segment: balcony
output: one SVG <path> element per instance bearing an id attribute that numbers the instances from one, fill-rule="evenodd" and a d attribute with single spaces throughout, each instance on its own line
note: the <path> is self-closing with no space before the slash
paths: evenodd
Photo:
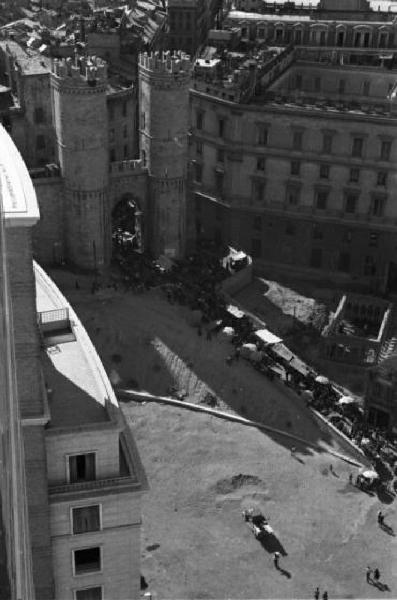
<path id="1" fill-rule="evenodd" d="M 68 308 L 64 308 L 60 309 L 43 311 L 38 313 L 38 323 L 40 332 L 45 346 L 47 347 L 59 344 L 65 342 L 74 341 L 75 337 L 69 317 L 69 312 Z"/>
<path id="2" fill-rule="evenodd" d="M 114 476 L 71 483 L 63 483 L 49 484 L 48 489 L 50 501 L 66 501 L 69 497 L 78 498 L 90 497 L 96 494 L 99 495 L 138 491 L 143 491 L 148 488 L 147 481 L 132 434 L 127 426 L 120 434 L 119 441 L 119 472 Z"/>
<path id="3" fill-rule="evenodd" d="M 54 502 L 58 496 L 62 496 L 62 500 L 65 500 L 65 495 L 71 495 L 75 496 L 78 495 L 82 497 L 86 495 L 92 495 L 94 491 L 99 494 L 116 493 L 131 491 L 141 487 L 140 482 L 135 478 L 129 475 L 127 476 L 113 477 L 88 481 L 55 485 L 49 485 L 48 489 L 50 497 Z"/>

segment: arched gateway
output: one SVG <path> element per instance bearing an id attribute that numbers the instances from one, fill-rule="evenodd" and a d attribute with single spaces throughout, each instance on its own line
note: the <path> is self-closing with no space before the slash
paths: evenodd
<path id="1" fill-rule="evenodd" d="M 113 247 L 118 250 L 129 251 L 129 250 L 141 253 L 144 251 L 143 234 L 142 213 L 137 199 L 131 193 L 125 193 L 114 207 L 112 213 L 112 233 Z"/>

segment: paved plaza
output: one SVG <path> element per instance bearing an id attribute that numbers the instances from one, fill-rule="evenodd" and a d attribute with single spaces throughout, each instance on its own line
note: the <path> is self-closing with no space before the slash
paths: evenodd
<path id="1" fill-rule="evenodd" d="M 148 403 L 123 405 L 123 410 L 131 423 L 151 486 L 143 507 L 142 572 L 153 594 L 160 598 L 312 598 L 315 587 L 328 591 L 329 598 L 361 598 L 396 597 L 397 575 L 393 570 L 397 558 L 396 538 L 379 528 L 376 517 L 379 508 L 385 513 L 387 523 L 395 527 L 395 504 L 382 504 L 378 498 L 360 491 L 349 483 L 349 474 L 358 472 L 353 466 L 330 455 L 328 449 L 341 450 L 327 433 L 320 432 L 307 410 L 290 391 L 269 381 L 243 362 L 226 365 L 227 343 L 198 337 L 188 320 L 187 309 L 169 303 L 155 290 L 138 296 L 120 293 L 108 298 L 90 295 L 88 286 L 80 282 L 80 290 L 74 290 L 71 282 L 66 291 L 87 328 L 109 372 L 115 367 L 124 381 L 133 380 L 142 389 L 162 395 L 172 383 L 188 392 L 190 401 L 198 401 L 208 388 L 218 397 L 219 407 L 260 420 L 320 445 L 318 452 L 303 444 L 296 444 L 296 457 L 291 456 L 291 444 L 287 437 L 265 434 L 257 430 L 182 409 Z M 264 511 L 276 533 L 276 540 L 257 541 L 242 519 L 241 511 L 252 505 Z M 367 583 L 365 575 L 367 565 L 380 568 L 382 583 L 388 586 L 388 592 Z M 273 567 L 272 556 L 275 549 L 282 554 L 279 572 Z"/>

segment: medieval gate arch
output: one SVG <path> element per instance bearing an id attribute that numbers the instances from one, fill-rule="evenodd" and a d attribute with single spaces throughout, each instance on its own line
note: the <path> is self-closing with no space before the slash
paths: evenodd
<path id="1" fill-rule="evenodd" d="M 131 251 L 142 253 L 144 249 L 143 212 L 139 201 L 134 194 L 127 192 L 122 195 L 115 203 L 112 210 L 111 218 L 113 250 L 122 250 L 126 252 Z"/>

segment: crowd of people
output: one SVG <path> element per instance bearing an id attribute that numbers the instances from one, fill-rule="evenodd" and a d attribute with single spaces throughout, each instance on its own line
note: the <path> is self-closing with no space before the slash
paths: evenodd
<path id="1" fill-rule="evenodd" d="M 119 264 L 125 289 L 140 292 L 155 286 L 161 288 L 169 302 L 186 306 L 191 309 L 193 317 L 192 321 L 199 336 L 205 335 L 208 340 L 227 327 L 231 333 L 232 350 L 225 360 L 230 366 L 244 355 L 242 349 L 247 343 L 256 348 L 255 358 L 248 357 L 254 368 L 270 378 L 279 377 L 283 382 L 305 398 L 308 405 L 320 413 L 355 443 L 371 460 L 383 481 L 390 484 L 397 474 L 397 444 L 387 433 L 368 424 L 362 409 L 356 402 L 340 403 L 342 394 L 324 377 L 316 373 L 308 367 L 294 367 L 295 362 L 303 365 L 295 356 L 296 361 L 291 360 L 292 352 L 287 358 L 276 352 L 277 345 L 268 345 L 255 336 L 256 327 L 252 319 L 239 310 L 230 310 L 229 300 L 222 290 L 222 282 L 234 272 L 238 270 L 238 264 L 229 269 L 230 262 L 224 260 L 225 252 L 216 254 L 211 250 L 202 249 L 183 260 L 169 260 L 165 268 L 142 255 L 125 253 L 119 256 Z M 393 490 L 389 484 L 389 490 Z"/>

